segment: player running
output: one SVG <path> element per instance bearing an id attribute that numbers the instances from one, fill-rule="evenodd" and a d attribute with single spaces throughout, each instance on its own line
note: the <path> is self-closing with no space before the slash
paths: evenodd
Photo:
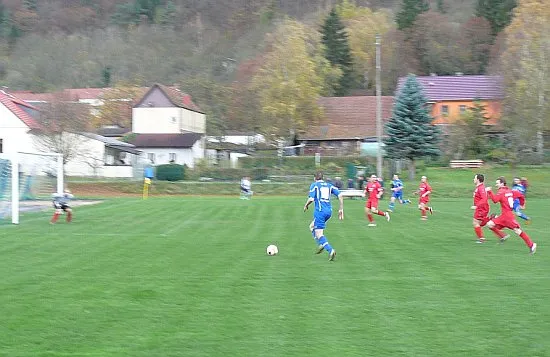
<path id="1" fill-rule="evenodd" d="M 417 191 L 415 191 L 415 194 L 420 196 L 419 199 L 418 209 L 421 211 L 421 220 L 427 220 L 427 216 L 426 211 L 429 211 L 433 215 L 433 208 L 427 205 L 430 200 L 430 195 L 432 191 L 431 187 L 428 183 L 426 175 L 421 177 L 421 182 Z"/>
<path id="2" fill-rule="evenodd" d="M 338 188 L 330 183 L 323 181 L 323 172 L 317 172 L 315 175 L 315 181 L 310 186 L 308 198 L 304 206 L 304 213 L 313 201 L 315 208 L 314 215 L 310 227 L 314 239 L 318 245 L 317 254 L 319 254 L 325 249 L 329 255 L 329 261 L 333 261 L 335 258 L 336 252 L 329 243 L 324 234 L 324 230 L 326 227 L 326 222 L 331 218 L 332 212 L 332 208 L 330 200 L 332 194 L 338 197 L 340 206 L 339 205 L 338 217 L 341 221 L 344 218 L 343 197 Z"/>
<path id="3" fill-rule="evenodd" d="M 407 199 L 403 199 L 403 191 L 404 187 L 403 183 L 399 178 L 397 174 L 394 174 L 392 179 L 391 186 L 392 195 L 390 199 L 390 202 L 388 210 L 389 212 L 393 212 L 393 211 L 395 207 L 395 201 L 397 200 L 402 204 L 407 204 L 411 201 Z"/>
<path id="4" fill-rule="evenodd" d="M 382 212 L 377 209 L 378 205 L 378 202 L 382 195 L 383 189 L 376 175 L 372 174 L 369 178 L 367 185 L 365 189 L 365 197 L 368 197 L 368 200 L 365 206 L 365 213 L 367 217 L 369 222 L 368 226 L 372 227 L 376 226 L 372 215 L 373 213 L 382 216 L 386 218 L 389 223 L 390 219 L 390 215 L 389 212 Z"/>
<path id="5" fill-rule="evenodd" d="M 53 201 L 53 205 L 55 209 L 54 215 L 52 217 L 50 223 L 55 224 L 62 213 L 65 212 L 67 213 L 66 222 L 72 222 L 72 209 L 69 205 L 69 201 L 74 198 L 70 191 L 66 189 L 62 194 L 56 193 L 52 194 Z"/>
<path id="6" fill-rule="evenodd" d="M 520 210 L 526 208 L 524 207 L 525 206 L 520 204 L 519 198 L 515 198 L 514 200 L 513 209 L 515 215 L 521 218 L 527 222 L 525 222 L 528 226 L 531 222 L 531 219 Z M 522 182 L 522 180 L 518 177 L 514 177 L 513 181 L 514 183 L 511 190 L 519 192 L 525 199 L 526 192 L 526 189 Z"/>
<path id="7" fill-rule="evenodd" d="M 491 187 L 487 187 L 488 197 L 495 203 L 500 203 L 501 207 L 501 215 L 490 220 L 487 225 L 494 233 L 501 237 L 500 241 L 503 242 L 509 237 L 502 232 L 503 227 L 513 230 L 516 234 L 522 238 L 529 249 L 531 254 L 535 254 L 537 246 L 537 244 L 531 241 L 530 237 L 524 232 L 522 230 L 515 218 L 515 214 L 513 212 L 513 207 L 514 199 L 518 198 L 522 206 L 524 202 L 524 196 L 517 191 L 513 191 L 507 187 L 505 178 L 501 176 L 496 181 L 496 185 L 499 193 L 495 194 L 491 191 Z"/>
<path id="8" fill-rule="evenodd" d="M 490 208 L 489 207 L 488 198 L 485 186 L 484 185 L 484 174 L 476 174 L 473 179 L 473 183 L 477 186 L 476 187 L 473 193 L 473 199 L 474 205 L 470 208 L 474 210 L 473 219 L 473 225 L 475 233 L 478 238 L 476 243 L 484 243 L 485 239 L 483 235 L 482 227 L 486 225 L 490 218 L 488 216 Z"/>

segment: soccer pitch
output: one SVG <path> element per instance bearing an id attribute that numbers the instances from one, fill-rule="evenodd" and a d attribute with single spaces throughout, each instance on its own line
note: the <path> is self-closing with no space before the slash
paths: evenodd
<path id="1" fill-rule="evenodd" d="M 0 356 L 372 356 L 550 356 L 550 261 L 546 245 L 548 201 L 530 199 L 527 213 L 533 217 L 533 224 L 523 227 L 540 248 L 532 257 L 521 239 L 514 235 L 502 246 L 487 229 L 488 244 L 476 245 L 471 222 L 471 199 L 433 199 L 435 214 L 424 223 L 415 205 L 397 205 L 390 222 L 376 215 L 377 227 L 367 227 L 363 200 L 345 200 L 345 221 L 331 220 L 325 234 L 338 253 L 335 262 L 328 262 L 327 254 L 314 255 L 315 245 L 307 228 L 313 212 L 302 213 L 305 197 L 255 197 L 247 202 L 234 197 L 153 197 L 145 201 L 137 199 L 112 199 L 97 205 L 76 207 L 74 223 L 48 224 L 52 211 L 22 214 L 20 226 L 0 225 Z M 279 255 L 270 257 L 265 254 L 266 245 L 273 243 L 279 247 Z M 387 208 L 387 199 L 380 206 Z"/>

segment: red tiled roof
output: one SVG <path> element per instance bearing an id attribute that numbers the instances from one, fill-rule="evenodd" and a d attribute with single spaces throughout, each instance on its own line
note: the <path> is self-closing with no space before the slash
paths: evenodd
<path id="1" fill-rule="evenodd" d="M 111 88 L 72 88 L 68 89 L 64 89 L 62 93 L 65 98 L 76 101 L 81 100 L 89 100 L 100 99 L 102 95 L 105 91 L 109 90 Z M 55 93 L 37 93 L 29 91 L 12 91 L 11 93 L 17 96 L 23 100 L 29 102 L 52 102 L 55 98 Z"/>
<path id="2" fill-rule="evenodd" d="M 150 147 L 165 148 L 191 148 L 195 143 L 196 141 L 201 140 L 202 134 L 196 133 L 185 133 L 181 134 L 136 134 L 133 138 L 131 135 L 127 141 L 128 142 L 134 145 L 138 148 Z"/>
<path id="3" fill-rule="evenodd" d="M 22 108 L 25 107 L 37 111 L 39 110 L 35 107 L 18 98 L 11 94 L 0 91 L 0 102 L 7 108 L 26 125 L 31 129 L 41 129 L 41 125 L 30 115 Z"/>
<path id="4" fill-rule="evenodd" d="M 324 110 L 324 118 L 319 125 L 314 125 L 307 128 L 306 132 L 302 135 L 300 139 L 305 140 L 324 140 L 353 139 L 355 138 L 362 139 L 376 136 L 376 96 L 352 96 L 350 97 L 323 97 L 319 99 L 319 104 Z M 382 106 L 382 119 L 383 123 L 387 122 L 391 117 L 394 98 L 389 96 L 385 96 L 381 98 Z"/>
<path id="5" fill-rule="evenodd" d="M 417 76 L 416 78 L 423 87 L 426 98 L 430 101 L 461 100 L 488 99 L 500 99 L 504 98 L 504 94 L 502 82 L 502 77 L 498 76 L 478 75 L 461 75 L 459 76 Z M 401 77 L 398 82 L 396 94 L 397 95 L 406 81 L 407 77 Z"/>

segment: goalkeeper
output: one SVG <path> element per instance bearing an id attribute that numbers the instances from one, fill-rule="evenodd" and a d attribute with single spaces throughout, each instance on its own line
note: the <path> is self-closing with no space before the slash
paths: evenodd
<path id="1" fill-rule="evenodd" d="M 70 200 L 75 198 L 67 188 L 62 194 L 56 193 L 52 194 L 53 201 L 53 205 L 55 209 L 54 214 L 50 222 L 51 224 L 55 224 L 60 216 L 63 212 L 67 213 L 66 222 L 72 222 L 72 209 L 69 204 Z"/>

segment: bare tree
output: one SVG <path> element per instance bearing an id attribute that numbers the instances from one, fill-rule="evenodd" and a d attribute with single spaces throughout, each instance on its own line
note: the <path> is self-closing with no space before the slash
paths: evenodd
<path id="1" fill-rule="evenodd" d="M 50 101 L 40 106 L 40 121 L 43 128 L 35 133 L 35 145 L 38 150 L 62 154 L 63 164 L 65 164 L 81 154 L 84 142 L 78 133 L 88 130 L 88 123 L 89 109 L 87 105 L 79 103 L 69 96 L 67 92 L 58 92 L 53 94 Z"/>

